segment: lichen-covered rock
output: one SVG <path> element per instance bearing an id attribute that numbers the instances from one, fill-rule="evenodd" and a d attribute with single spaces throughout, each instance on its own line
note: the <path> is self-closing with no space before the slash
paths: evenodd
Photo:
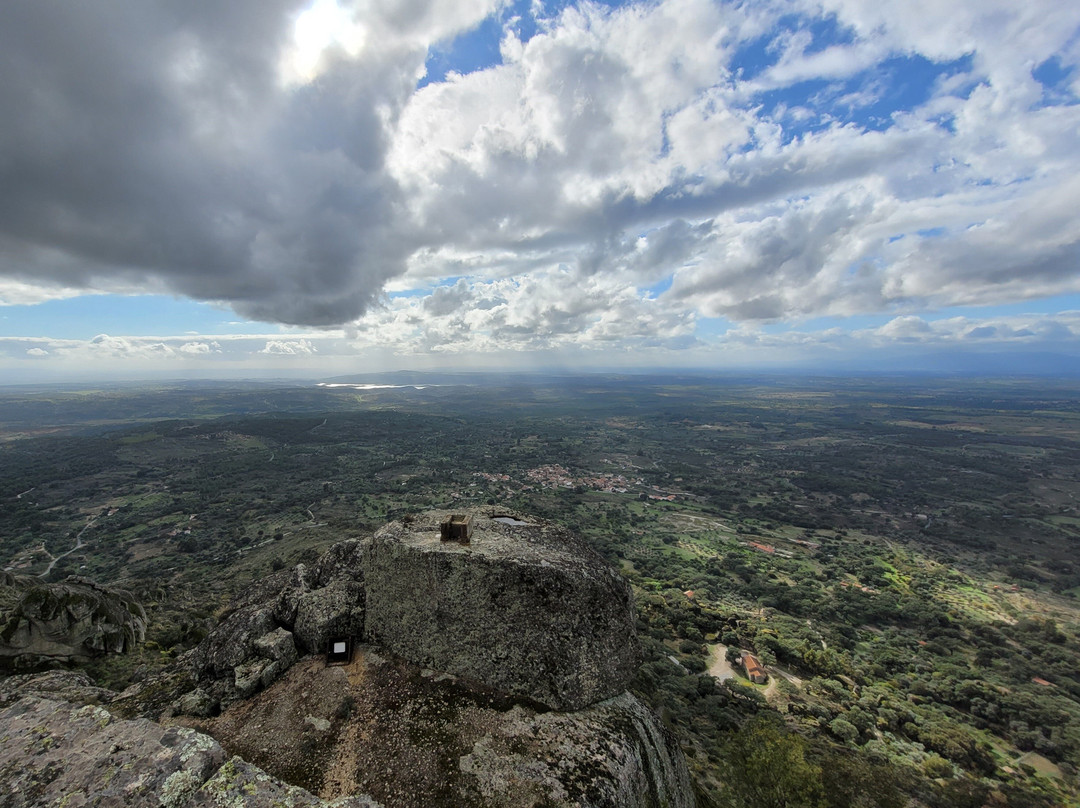
<path id="1" fill-rule="evenodd" d="M 167 728 L 142 719 L 133 721 L 117 720 L 100 706 L 79 706 L 66 702 L 27 697 L 0 711 L 3 741 L 0 745 L 0 803 L 8 808 L 32 808 L 62 805 L 108 805 L 155 808 L 182 808 L 194 792 L 225 760 L 224 752 L 213 739 L 187 728 Z"/>
<path id="2" fill-rule="evenodd" d="M 122 806 L 126 808 L 347 808 L 382 808 L 364 794 L 326 802 L 297 787 L 286 784 L 239 758 L 228 760 L 217 741 L 190 728 L 162 726 L 148 720 L 118 720 L 101 708 L 27 696 L 0 711 L 0 804 L 7 808 L 54 808 L 58 806 Z"/>
<path id="3" fill-rule="evenodd" d="M 301 788 L 288 785 L 267 775 L 264 771 L 238 757 L 233 757 L 195 793 L 184 808 L 382 808 L 379 804 L 364 795 L 345 797 L 329 802 L 323 801 Z"/>
<path id="4" fill-rule="evenodd" d="M 0 707 L 6 706 L 27 696 L 35 696 L 48 699 L 69 701 L 82 705 L 98 705 L 107 704 L 117 695 L 115 691 L 97 687 L 85 672 L 66 670 L 53 670 L 41 673 L 17 675 L 0 678 Z"/>
<path id="5" fill-rule="evenodd" d="M 324 587 L 336 580 L 347 580 L 363 584 L 363 560 L 364 550 L 371 540 L 366 539 L 352 539 L 339 542 L 330 547 L 314 567 L 314 573 L 317 586 Z"/>
<path id="6" fill-rule="evenodd" d="M 207 717 L 213 714 L 217 706 L 217 701 L 209 694 L 201 688 L 197 688 L 185 694 L 178 699 L 175 706 L 175 711 L 181 714 L 199 717 Z"/>
<path id="7" fill-rule="evenodd" d="M 236 667 L 255 655 L 255 641 L 278 628 L 272 608 L 264 604 L 257 604 L 243 607 L 231 613 L 213 630 L 203 640 L 192 654 L 191 662 L 199 677 L 219 677 L 231 675 Z"/>
<path id="8" fill-rule="evenodd" d="M 253 645 L 255 653 L 264 658 L 273 661 L 289 660 L 289 665 L 298 657 L 292 633 L 283 628 L 279 627 L 257 639 Z"/>
<path id="9" fill-rule="evenodd" d="M 19 670 L 83 660 L 108 653 L 123 653 L 144 640 L 147 616 L 142 606 L 127 591 L 99 585 L 87 579 L 72 576 L 59 583 L 45 584 L 36 579 L 6 575 L 0 582 L 0 669 Z"/>
<path id="10" fill-rule="evenodd" d="M 297 660 L 299 653 L 325 653 L 330 636 L 341 635 L 361 638 L 364 628 L 364 599 L 363 576 L 359 566 L 363 540 L 349 540 L 333 546 L 313 568 L 302 564 L 251 584 L 230 605 L 222 620 L 181 663 L 199 685 L 199 699 L 189 699 L 181 692 L 174 693 L 171 705 L 176 713 L 203 716 L 216 713 L 221 706 L 252 695 L 278 679 Z M 144 688 L 125 691 L 124 710 L 136 709 Z M 151 683 L 151 691 L 161 679 Z M 160 713 L 145 712 L 156 718 Z"/>
<path id="11" fill-rule="evenodd" d="M 463 778 L 459 787 L 463 795 L 506 808 L 524 808 L 538 804 L 612 806 L 631 808 L 694 808 L 693 792 L 684 758 L 674 738 L 663 729 L 653 714 L 628 692 L 576 713 L 534 713 L 519 707 L 509 712 L 458 761 Z"/>
<path id="12" fill-rule="evenodd" d="M 301 562 L 286 575 L 276 591 L 261 602 L 274 602 L 274 617 L 280 624 L 291 627 L 295 622 L 300 600 L 317 586 L 317 579 L 313 571 Z"/>
<path id="13" fill-rule="evenodd" d="M 416 663 L 479 681 L 498 690 L 560 710 L 575 710 L 622 693 L 641 662 L 630 587 L 612 567 L 567 531 L 551 525 L 514 518 L 512 525 L 477 513 L 470 543 L 440 540 L 440 522 L 450 515 L 436 512 L 419 517 L 409 523 L 393 522 L 378 531 L 364 553 L 366 600 L 365 637 Z"/>
<path id="14" fill-rule="evenodd" d="M 233 671 L 233 680 L 237 696 L 244 698 L 276 681 L 297 659 L 298 655 L 292 633 L 280 627 L 267 633 L 252 643 L 252 650 L 256 656 L 249 657 L 242 663 L 236 666 Z"/>
<path id="15" fill-rule="evenodd" d="M 307 593 L 299 600 L 293 629 L 298 642 L 307 653 L 325 653 L 331 636 L 362 637 L 364 632 L 365 593 L 364 584 L 349 580 L 335 580 L 324 587 Z"/>

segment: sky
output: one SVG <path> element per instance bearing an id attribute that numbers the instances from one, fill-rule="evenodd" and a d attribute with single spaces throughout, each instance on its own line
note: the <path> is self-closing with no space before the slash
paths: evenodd
<path id="1" fill-rule="evenodd" d="M 101 377 L 327 375 L 408 369 L 506 369 L 733 368 L 1013 370 L 1076 374 L 1080 355 L 1080 4 L 1055 0 L 801 0 L 605 2 L 466 0 L 245 0 L 208 4 L 179 0 L 0 3 L 0 331 L 0 382 Z"/>

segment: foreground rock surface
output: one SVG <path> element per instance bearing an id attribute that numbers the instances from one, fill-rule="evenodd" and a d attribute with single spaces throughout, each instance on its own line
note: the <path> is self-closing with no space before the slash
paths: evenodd
<path id="1" fill-rule="evenodd" d="M 61 670 L 53 670 L 40 673 L 8 676 L 0 679 L 0 707 L 4 707 L 27 696 L 35 696 L 49 700 L 73 702 L 78 705 L 105 705 L 112 701 L 117 695 L 114 691 L 96 686 L 87 674 L 81 671 Z"/>
<path id="2" fill-rule="evenodd" d="M 378 808 L 378 804 L 365 797 L 353 797 L 328 803 L 299 788 L 285 784 L 240 759 L 228 760 L 220 745 L 208 736 L 185 727 L 167 727 L 145 720 L 117 720 L 103 708 L 27 696 L 0 711 L 0 803 L 8 808 L 37 808 L 47 806 L 126 806 L 132 808 L 217 808 L 240 805 L 250 808 Z"/>
<path id="3" fill-rule="evenodd" d="M 213 739 L 186 728 L 166 728 L 145 720 L 117 721 L 103 708 L 27 697 L 0 711 L 0 779 L 3 804 L 15 808 L 64 804 L 71 805 L 181 806 L 223 763 L 226 755 Z"/>
<path id="4" fill-rule="evenodd" d="M 575 710 L 622 693 L 640 664 L 641 652 L 635 631 L 631 589 L 625 580 L 608 564 L 569 532 L 548 524 L 504 516 L 512 524 L 479 514 L 470 542 L 441 541 L 439 524 L 451 514 L 436 511 L 407 522 L 392 522 L 377 532 L 365 552 L 366 638 L 407 659 L 463 677 L 474 679 L 508 694 L 527 698 L 553 709 Z"/>
<path id="5" fill-rule="evenodd" d="M 296 783 L 328 800 L 363 792 L 389 808 L 438 806 L 588 808 L 692 808 L 692 788 L 682 751 L 650 711 L 628 692 L 575 712 L 544 711 L 498 693 L 363 646 L 348 666 L 326 666 L 322 659 L 304 658 L 266 691 L 232 705 L 218 717 L 204 719 L 180 718 L 189 725 L 215 737 L 225 748 L 282 780 Z"/>

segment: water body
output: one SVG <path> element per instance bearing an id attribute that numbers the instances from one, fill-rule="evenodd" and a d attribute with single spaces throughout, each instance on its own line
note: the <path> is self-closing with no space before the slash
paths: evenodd
<path id="1" fill-rule="evenodd" d="M 359 390 L 391 389 L 408 388 L 422 390 L 434 385 L 404 385 L 382 384 L 363 384 L 341 383 L 319 383 L 315 386 L 326 388 L 349 388 Z"/>

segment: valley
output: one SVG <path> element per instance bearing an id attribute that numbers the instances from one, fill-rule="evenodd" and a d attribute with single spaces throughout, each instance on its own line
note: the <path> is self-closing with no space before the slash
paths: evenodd
<path id="1" fill-rule="evenodd" d="M 147 610 L 146 642 L 132 654 L 97 658 L 86 667 L 100 684 L 119 689 L 167 664 L 205 637 L 232 596 L 272 572 L 315 559 L 334 542 L 369 535 L 388 521 L 433 509 L 495 508 L 551 521 L 575 532 L 622 571 L 634 589 L 645 660 L 631 687 L 677 735 L 690 763 L 699 805 L 738 804 L 746 754 L 783 753 L 793 805 L 965 805 L 1052 806 L 1076 804 L 1080 745 L 1080 564 L 1080 385 L 1039 379 L 986 380 L 928 376 L 827 378 L 672 376 L 469 377 L 463 374 L 419 388 L 294 385 L 166 385 L 98 390 L 46 388 L 0 390 L 0 569 L 52 582 L 75 574 L 133 592 Z M 768 686 L 750 685 L 738 664 L 724 666 L 723 647 L 753 649 L 771 675 Z"/>

